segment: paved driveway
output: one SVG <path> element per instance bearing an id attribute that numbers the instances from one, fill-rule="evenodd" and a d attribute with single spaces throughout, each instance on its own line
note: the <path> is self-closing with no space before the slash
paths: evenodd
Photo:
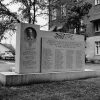
<path id="1" fill-rule="evenodd" d="M 13 62 L 6 61 L 0 60 L 0 72 L 3 71 L 3 72 L 8 71 L 12 68 L 10 67 L 14 67 L 15 65 L 15 63 Z"/>
<path id="2" fill-rule="evenodd" d="M 3 71 L 3 72 L 8 71 L 13 67 L 15 67 L 15 65 L 14 61 L 6 61 L 0 60 L 0 72 Z M 87 63 L 84 67 L 85 72 L 86 71 L 99 70 L 100 70 L 100 64 L 95 64 Z"/>
<path id="3" fill-rule="evenodd" d="M 100 70 L 100 64 L 95 64 L 87 63 L 84 68 L 85 69 L 94 70 L 98 71 L 96 70 Z"/>

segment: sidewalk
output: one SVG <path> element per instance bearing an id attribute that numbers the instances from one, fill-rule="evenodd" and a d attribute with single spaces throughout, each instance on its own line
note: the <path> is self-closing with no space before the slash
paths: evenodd
<path id="1" fill-rule="evenodd" d="M 1 70 L 6 71 L 10 69 L 8 68 L 15 67 L 15 63 L 11 61 L 12 62 L 8 61 L 0 61 L 0 71 L 3 71 Z M 99 71 L 100 69 L 100 64 L 98 64 L 86 63 L 84 67 L 84 70 L 87 71 Z"/>
<path id="2" fill-rule="evenodd" d="M 5 72 L 10 70 L 8 69 L 12 69 L 10 68 L 15 66 L 15 63 L 13 62 L 8 61 L 0 60 L 0 72 Z"/>
<path id="3" fill-rule="evenodd" d="M 100 70 L 100 64 L 97 64 L 87 63 L 84 68 L 86 72 L 87 71 L 91 71 L 96 70 L 96 71 Z"/>

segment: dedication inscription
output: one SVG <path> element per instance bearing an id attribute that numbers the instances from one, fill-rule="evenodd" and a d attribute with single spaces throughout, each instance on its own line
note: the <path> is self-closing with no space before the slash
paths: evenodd
<path id="1" fill-rule="evenodd" d="M 64 37 L 62 39 L 56 38 L 43 37 L 42 40 L 42 72 L 52 72 L 61 71 L 76 70 L 81 70 L 84 65 L 84 40 L 83 36 L 78 37 L 73 35 L 71 36 L 70 37 L 67 33 L 67 37 L 65 34 Z"/>
<path id="2" fill-rule="evenodd" d="M 33 68 L 33 65 L 35 70 L 36 68 L 36 54 L 37 56 L 36 52 L 37 54 L 36 49 L 36 44 L 37 34 L 36 30 L 32 27 L 27 27 L 24 31 L 24 45 L 23 49 L 24 47 L 23 52 L 23 65 L 26 69 L 29 68 L 27 69 L 32 68 Z"/>

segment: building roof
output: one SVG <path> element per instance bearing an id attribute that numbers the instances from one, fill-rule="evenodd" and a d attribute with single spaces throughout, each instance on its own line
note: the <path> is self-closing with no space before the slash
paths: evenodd
<path id="1" fill-rule="evenodd" d="M 2 45 L 7 48 L 12 52 L 16 52 L 15 51 L 14 47 L 10 44 L 4 44 L 0 43 Z"/>

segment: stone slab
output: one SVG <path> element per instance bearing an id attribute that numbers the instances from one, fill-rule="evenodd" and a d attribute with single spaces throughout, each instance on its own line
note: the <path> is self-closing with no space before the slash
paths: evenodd
<path id="1" fill-rule="evenodd" d="M 35 73 L 40 71 L 40 66 L 39 68 L 40 64 L 40 43 L 39 39 L 40 41 L 39 37 L 38 39 L 40 31 L 39 30 L 39 26 L 31 24 L 19 23 L 21 24 L 17 24 L 17 28 L 16 41 L 16 50 L 15 65 L 15 72 L 20 73 Z"/>
<path id="2" fill-rule="evenodd" d="M 85 64 L 85 60 L 84 62 L 85 56 L 85 52 L 84 37 L 82 36 L 65 33 L 55 33 L 49 37 L 47 35 L 43 36 L 42 37 L 42 47 L 41 45 L 42 49 L 42 53 L 41 66 L 41 72 L 63 72 L 75 70 L 80 70 L 82 71 Z"/>
<path id="3" fill-rule="evenodd" d="M 0 72 L 0 82 L 4 85 L 11 85 L 9 86 L 16 85 L 20 85 L 34 83 L 42 82 L 55 81 L 70 80 L 81 79 L 83 78 L 96 77 L 100 76 L 100 72 L 98 71 L 71 71 L 67 72 L 62 72 L 64 73 L 60 72 L 45 73 L 34 73 L 24 74 L 20 74 L 13 72 Z"/>

